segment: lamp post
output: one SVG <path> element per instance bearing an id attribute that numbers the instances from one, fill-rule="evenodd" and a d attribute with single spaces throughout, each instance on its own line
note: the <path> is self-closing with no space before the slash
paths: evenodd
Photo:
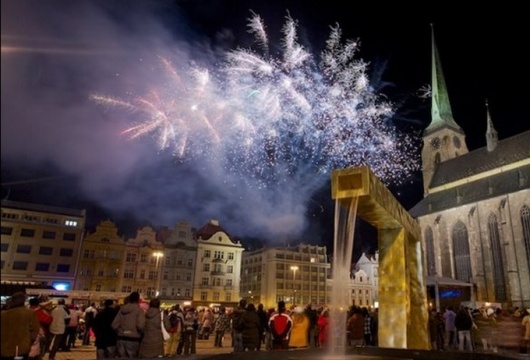
<path id="1" fill-rule="evenodd" d="M 298 266 L 291 266 L 290 268 L 293 272 L 293 305 L 297 304 L 296 303 L 296 292 L 295 285 L 296 271 L 300 269 L 299 268 Z"/>
<path id="2" fill-rule="evenodd" d="M 158 297 L 159 293 L 160 280 L 159 273 L 158 264 L 159 266 L 159 259 L 165 255 L 160 251 L 155 251 L 153 254 L 153 255 L 156 259 L 155 270 L 156 268 L 156 285 L 155 296 Z"/>

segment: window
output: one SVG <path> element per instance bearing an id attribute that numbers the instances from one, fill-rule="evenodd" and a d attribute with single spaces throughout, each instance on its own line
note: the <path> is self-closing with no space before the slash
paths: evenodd
<path id="1" fill-rule="evenodd" d="M 460 221 L 458 221 L 453 229 L 452 235 L 454 254 L 455 271 L 456 279 L 466 282 L 470 281 L 472 274 L 471 269 L 470 254 L 467 230 L 464 223 Z"/>
<path id="2" fill-rule="evenodd" d="M 136 262 L 136 254 L 134 253 L 127 253 L 126 256 L 126 262 Z"/>
<path id="3" fill-rule="evenodd" d="M 30 229 L 22 229 L 21 232 L 21 237 L 34 237 L 35 231 L 36 230 Z"/>
<path id="4" fill-rule="evenodd" d="M 147 255 L 145 254 L 141 254 L 140 257 L 140 262 L 144 262 L 143 263 L 147 262 Z M 153 259 L 154 261 L 154 258 Z"/>
<path id="5" fill-rule="evenodd" d="M 185 238 L 187 234 L 185 231 L 178 231 L 178 237 L 181 238 Z"/>
<path id="6" fill-rule="evenodd" d="M 227 273 L 232 274 L 233 272 L 233 265 L 227 265 Z"/>
<path id="7" fill-rule="evenodd" d="M 427 275 L 430 276 L 435 276 L 436 274 L 434 244 L 432 228 L 430 226 L 426 228 L 425 233 L 426 254 L 427 268 Z"/>
<path id="8" fill-rule="evenodd" d="M 102 277 L 104 276 L 104 270 L 100 268 L 99 270 L 98 268 L 97 276 Z"/>
<path id="9" fill-rule="evenodd" d="M 527 263 L 530 267 L 530 208 L 526 205 L 521 208 L 520 214 L 522 227 L 522 233 L 524 241 L 526 251 L 526 255 Z"/>
<path id="10" fill-rule="evenodd" d="M 11 227 L 6 227 L 2 226 L 1 229 L 1 235 L 12 235 L 13 228 Z"/>
<path id="11" fill-rule="evenodd" d="M 2 243 L 1 246 L 1 252 L 7 252 L 9 247 L 10 246 L 6 243 Z"/>
<path id="12" fill-rule="evenodd" d="M 42 271 L 46 272 L 49 271 L 49 263 L 36 263 L 35 270 L 36 271 Z"/>
<path id="13" fill-rule="evenodd" d="M 67 248 L 61 248 L 60 251 L 60 256 L 71 257 L 73 254 L 73 249 Z"/>
<path id="14" fill-rule="evenodd" d="M 206 258 L 210 258 L 211 256 L 211 251 L 209 250 L 204 250 L 204 257 Z"/>
<path id="15" fill-rule="evenodd" d="M 63 240 L 68 241 L 75 241 L 76 237 L 76 234 L 74 233 L 64 233 L 63 236 Z"/>
<path id="16" fill-rule="evenodd" d="M 203 263 L 203 271 L 210 271 L 210 265 L 209 263 L 205 263 L 204 265 Z"/>
<path id="17" fill-rule="evenodd" d="M 53 251 L 53 248 L 51 247 L 40 247 L 39 250 L 39 255 L 52 255 Z"/>
<path id="18" fill-rule="evenodd" d="M 156 273 L 156 271 L 149 271 L 148 275 L 148 279 L 151 280 L 155 280 L 157 278 Z"/>
<path id="19" fill-rule="evenodd" d="M 9 219 L 18 219 L 18 215 L 17 214 L 9 213 L 6 212 L 5 214 L 3 211 L 2 216 L 2 218 Z"/>
<path id="20" fill-rule="evenodd" d="M 219 259 L 224 259 L 224 252 L 222 251 L 215 251 L 214 256 L 214 258 Z"/>
<path id="21" fill-rule="evenodd" d="M 134 278 L 134 271 L 130 269 L 126 269 L 125 271 L 124 269 L 124 278 Z"/>
<path id="22" fill-rule="evenodd" d="M 132 287 L 130 286 L 122 286 L 122 292 L 128 293 L 132 292 Z"/>
<path id="23" fill-rule="evenodd" d="M 219 302 L 220 300 L 220 293 L 218 292 L 213 292 L 213 301 L 215 302 Z"/>
<path id="24" fill-rule="evenodd" d="M 188 259 L 187 263 L 188 267 L 193 267 L 193 260 L 192 259 Z"/>
<path id="25" fill-rule="evenodd" d="M 233 280 L 231 279 L 226 279 L 226 286 L 232 286 L 233 282 Z"/>
<path id="26" fill-rule="evenodd" d="M 28 221 L 36 222 L 40 219 L 36 216 L 32 215 L 24 215 L 23 218 L 26 221 Z"/>
<path id="27" fill-rule="evenodd" d="M 57 267 L 57 272 L 69 272 L 70 266 L 69 264 L 58 264 Z"/>
<path id="28" fill-rule="evenodd" d="M 488 219 L 488 225 L 490 244 L 492 252 L 493 273 L 493 277 L 495 297 L 497 301 L 507 301 L 506 285 L 504 275 L 504 265 L 502 255 L 502 247 L 499 233 L 497 217 L 493 214 L 491 214 Z"/>
<path id="29" fill-rule="evenodd" d="M 140 279 L 145 279 L 145 270 L 141 270 L 140 273 Z"/>
<path id="30" fill-rule="evenodd" d="M 74 227 L 78 226 L 77 225 L 77 221 L 73 220 L 65 220 L 65 226 Z"/>
<path id="31" fill-rule="evenodd" d="M 55 239 L 56 235 L 56 232 L 50 231 L 43 231 L 42 238 L 45 239 Z"/>
<path id="32" fill-rule="evenodd" d="M 207 301 L 207 294 L 209 293 L 205 292 L 201 292 L 201 293 L 200 297 L 202 301 Z"/>
<path id="33" fill-rule="evenodd" d="M 17 245 L 16 253 L 30 254 L 31 252 L 31 245 L 26 245 L 20 244 L 22 245 Z"/>
<path id="34" fill-rule="evenodd" d="M 228 260 L 234 260 L 234 253 L 232 252 L 228 252 Z"/>
<path id="35" fill-rule="evenodd" d="M 12 269 L 15 270 L 27 270 L 28 262 L 22 261 L 14 261 L 13 264 Z"/>
<path id="36" fill-rule="evenodd" d="M 185 289 L 185 297 L 191 297 L 191 293 L 190 289 Z"/>
<path id="37" fill-rule="evenodd" d="M 95 291 L 100 292 L 101 290 L 101 284 L 97 284 L 95 287 Z"/>
<path id="38" fill-rule="evenodd" d="M 83 258 L 88 259 L 94 259 L 95 254 L 95 250 L 85 249 L 83 254 Z"/>
<path id="39" fill-rule="evenodd" d="M 225 293 L 225 301 L 227 302 L 231 302 L 232 300 L 232 294 L 228 292 L 229 293 Z"/>
<path id="40" fill-rule="evenodd" d="M 209 285 L 209 278 L 205 278 L 207 277 L 203 278 L 202 277 L 202 281 L 201 284 L 206 286 Z"/>

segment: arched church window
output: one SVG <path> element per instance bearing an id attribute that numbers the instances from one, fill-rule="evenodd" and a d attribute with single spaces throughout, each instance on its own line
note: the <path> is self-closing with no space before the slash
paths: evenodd
<path id="1" fill-rule="evenodd" d="M 436 266 L 434 246 L 433 233 L 432 229 L 429 225 L 425 230 L 425 243 L 426 247 L 427 275 L 430 276 L 436 276 Z"/>
<path id="2" fill-rule="evenodd" d="M 523 233 L 523 237 L 526 251 L 526 255 L 527 263 L 530 267 L 530 209 L 528 206 L 524 205 L 521 209 L 520 213 Z"/>
<path id="3" fill-rule="evenodd" d="M 494 285 L 495 297 L 497 301 L 503 301 L 507 300 L 506 287 L 503 268 L 504 269 L 502 252 L 502 248 L 501 244 L 497 218 L 494 214 L 490 214 L 488 221 L 488 228 L 490 244 L 492 252 L 492 259 L 493 277 Z"/>
<path id="4" fill-rule="evenodd" d="M 453 254 L 455 270 L 455 278 L 465 282 L 469 282 L 472 276 L 469 245 L 467 229 L 465 225 L 462 221 L 458 221 L 455 225 L 452 232 Z"/>

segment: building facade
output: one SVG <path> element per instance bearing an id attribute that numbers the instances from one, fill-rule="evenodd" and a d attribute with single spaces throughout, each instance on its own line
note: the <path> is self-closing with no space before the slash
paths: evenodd
<path id="1" fill-rule="evenodd" d="M 24 203 L 6 200 L 2 200 L 1 205 L 1 274 L 2 288 L 4 284 L 48 287 L 52 286 L 59 289 L 73 289 L 75 284 L 77 271 L 79 254 L 85 230 L 86 211 Z"/>
<path id="2" fill-rule="evenodd" d="M 186 221 L 179 221 L 175 225 L 171 232 L 169 232 L 167 236 L 163 236 L 164 248 L 164 256 L 162 268 L 162 277 L 160 281 L 160 298 L 165 307 L 176 304 L 186 305 L 192 302 L 196 259 L 197 259 L 197 243 L 194 238 L 194 229 Z"/>
<path id="3" fill-rule="evenodd" d="M 125 257 L 125 241 L 123 237 L 119 235 L 117 226 L 109 220 L 105 220 L 98 224 L 95 231 L 86 235 L 81 247 L 79 265 L 75 287 L 76 290 L 96 292 L 120 292 L 122 288 L 122 284 L 124 276 L 123 265 Z"/>
<path id="4" fill-rule="evenodd" d="M 378 251 L 374 255 L 363 253 L 355 265 L 354 270 L 352 273 L 352 284 L 351 299 L 353 305 L 364 307 L 378 307 L 379 265 Z"/>
<path id="5" fill-rule="evenodd" d="M 275 247 L 265 248 L 243 254 L 241 277 L 241 292 L 240 297 L 256 304 L 262 303 L 267 308 L 275 308 L 279 300 L 285 301 L 288 307 L 294 305 L 305 305 L 310 303 L 315 306 L 329 303 L 330 289 L 331 284 L 328 275 L 331 267 L 327 257 L 325 246 L 300 244 L 294 247 Z"/>
<path id="6" fill-rule="evenodd" d="M 425 256 L 425 267 L 429 276 L 452 278 L 471 284 L 476 302 L 500 302 L 505 307 L 530 307 L 530 130 L 507 139 L 499 140 L 488 109 L 485 121 L 485 147 L 470 151 L 466 147 L 464 131 L 454 121 L 436 47 L 433 39 L 433 71 L 431 124 L 424 130 L 422 156 L 424 180 L 424 198 L 409 211 L 417 219 L 422 230 L 422 239 Z"/>
<path id="7" fill-rule="evenodd" d="M 148 299 L 159 296 L 160 292 L 160 285 L 163 262 L 164 252 L 163 244 L 157 240 L 157 235 L 155 230 L 149 226 L 145 226 L 137 230 L 135 238 L 129 238 L 125 243 L 125 259 L 123 265 L 123 278 L 121 291 L 127 293 L 134 291 L 138 291 L 143 299 Z"/>
<path id="8" fill-rule="evenodd" d="M 217 307 L 221 306 L 230 307 L 236 306 L 239 301 L 240 287 L 240 279 L 243 248 L 239 242 L 234 242 L 226 231 L 222 228 L 217 220 L 211 220 L 206 224 L 195 232 L 195 238 L 197 245 L 197 253 L 194 278 L 193 291 L 193 304 L 199 306 L 210 306 Z"/>

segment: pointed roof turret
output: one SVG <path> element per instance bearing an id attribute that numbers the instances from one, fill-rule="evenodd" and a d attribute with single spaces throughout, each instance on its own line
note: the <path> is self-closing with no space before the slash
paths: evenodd
<path id="1" fill-rule="evenodd" d="M 498 142 L 498 134 L 494 127 L 491 117 L 488 104 L 488 102 L 486 99 L 487 121 L 487 129 L 486 134 L 487 148 L 488 152 L 490 152 L 494 151 L 497 146 Z"/>
<path id="2" fill-rule="evenodd" d="M 445 126 L 449 126 L 461 132 L 462 131 L 459 125 L 454 121 L 450 104 L 446 85 L 437 48 L 435 42 L 433 25 L 431 23 L 432 45 L 432 97 L 431 118 L 431 122 L 425 131 L 429 132 L 437 128 Z"/>

